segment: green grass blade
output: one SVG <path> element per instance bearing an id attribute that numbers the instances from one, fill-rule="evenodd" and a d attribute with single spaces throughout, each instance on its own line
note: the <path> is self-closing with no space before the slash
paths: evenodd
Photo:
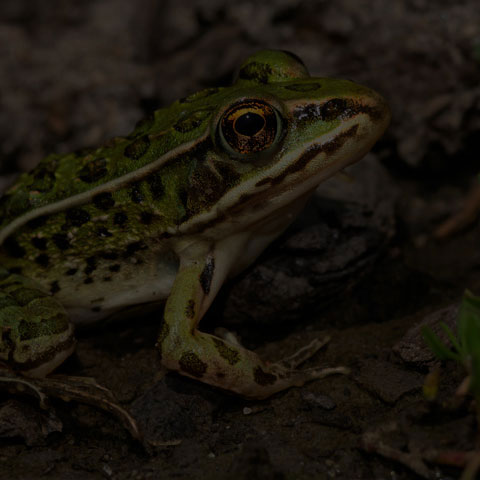
<path id="1" fill-rule="evenodd" d="M 456 353 L 452 352 L 439 338 L 428 326 L 423 326 L 421 331 L 424 339 L 427 344 L 432 351 L 438 359 L 442 360 L 446 360 L 451 359 L 451 360 L 460 361 L 460 356 Z"/>
<path id="2" fill-rule="evenodd" d="M 464 294 L 460 308 L 458 323 L 458 332 L 460 343 L 460 348 L 459 352 L 465 362 L 471 362 L 472 357 L 480 354 L 480 298 L 475 296 L 467 290 Z"/>
<path id="3" fill-rule="evenodd" d="M 451 329 L 444 322 L 440 322 L 441 327 L 447 335 L 454 348 L 459 352 L 460 352 L 461 347 L 459 342 L 457 338 Z"/>

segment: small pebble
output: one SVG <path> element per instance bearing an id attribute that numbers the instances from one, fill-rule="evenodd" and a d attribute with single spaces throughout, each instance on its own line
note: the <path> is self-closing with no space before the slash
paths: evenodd
<path id="1" fill-rule="evenodd" d="M 303 397 L 306 402 L 312 406 L 321 408 L 325 410 L 332 410 L 336 408 L 336 404 L 333 399 L 329 396 L 325 395 L 315 395 L 312 393 L 306 393 Z"/>

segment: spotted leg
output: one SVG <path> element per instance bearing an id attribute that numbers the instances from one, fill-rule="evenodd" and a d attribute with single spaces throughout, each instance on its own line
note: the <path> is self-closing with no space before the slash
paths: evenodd
<path id="1" fill-rule="evenodd" d="M 62 305 L 35 283 L 27 278 L 10 272 L 0 266 L 0 386 L 12 390 L 17 390 L 32 394 L 38 398 L 42 407 L 46 407 L 46 399 L 50 396 L 87 403 L 112 413 L 118 417 L 135 438 L 141 437 L 135 421 L 115 400 L 110 392 L 90 378 L 58 376 L 46 377 L 72 353 L 75 347 L 73 328 Z"/>
<path id="2" fill-rule="evenodd" d="M 29 377 L 44 377 L 64 361 L 74 351 L 75 343 L 72 326 L 63 307 L 53 297 L 46 293 L 34 282 L 20 275 L 13 274 L 0 267 L 0 363 L 13 371 Z"/>
<path id="3" fill-rule="evenodd" d="M 296 367 L 315 353 L 324 343 L 316 340 L 290 357 L 277 363 L 265 363 L 253 352 L 215 336 L 197 330 L 198 324 L 227 275 L 229 261 L 227 257 L 232 251 L 226 248 L 216 250 L 189 252 L 182 255 L 179 270 L 165 307 L 164 318 L 157 345 L 164 365 L 170 369 L 212 385 L 237 393 L 248 398 L 265 398 L 277 392 L 293 386 L 300 386 L 309 381 L 337 373 L 348 373 L 342 366 L 337 368 L 297 370 Z"/>

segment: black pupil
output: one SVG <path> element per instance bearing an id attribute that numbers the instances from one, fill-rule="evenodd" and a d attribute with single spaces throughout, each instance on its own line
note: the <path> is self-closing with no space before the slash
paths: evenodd
<path id="1" fill-rule="evenodd" d="M 236 132 L 242 135 L 247 136 L 252 136 L 259 132 L 263 128 L 265 124 L 265 120 L 261 115 L 253 113 L 246 113 L 238 118 L 235 123 L 235 128 Z"/>

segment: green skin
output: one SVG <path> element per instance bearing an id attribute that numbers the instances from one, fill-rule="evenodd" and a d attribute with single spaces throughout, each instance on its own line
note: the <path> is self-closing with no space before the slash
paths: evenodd
<path id="1" fill-rule="evenodd" d="M 99 149 L 46 157 L 33 171 L 22 175 L 0 200 L 0 365 L 10 371 L 22 376 L 43 377 L 56 368 L 75 348 L 72 323 L 90 323 L 130 307 L 166 302 L 157 345 L 165 367 L 215 386 L 253 398 L 263 398 L 293 385 L 297 385 L 339 370 L 299 370 L 295 368 L 323 345 L 316 340 L 291 358 L 275 364 L 264 363 L 252 351 L 198 330 L 198 325 L 224 281 L 253 262 L 263 249 L 289 225 L 319 183 L 362 157 L 382 135 L 389 121 L 389 110 L 383 98 L 371 90 L 348 81 L 310 77 L 301 60 L 283 51 L 261 51 L 245 60 L 232 87 L 203 90 L 158 111 L 140 123 L 127 138 L 115 138 Z"/>

